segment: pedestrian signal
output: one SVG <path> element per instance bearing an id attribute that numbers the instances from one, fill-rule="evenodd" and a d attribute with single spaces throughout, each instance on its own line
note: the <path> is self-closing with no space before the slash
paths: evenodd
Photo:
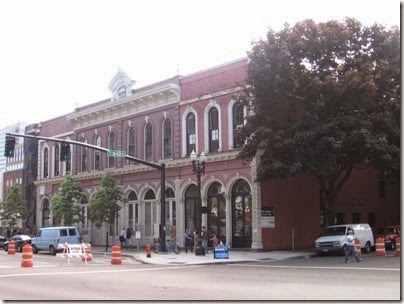
<path id="1" fill-rule="evenodd" d="M 15 149 L 16 140 L 15 137 L 10 136 L 6 136 L 6 138 L 4 154 L 5 157 L 14 157 Z"/>

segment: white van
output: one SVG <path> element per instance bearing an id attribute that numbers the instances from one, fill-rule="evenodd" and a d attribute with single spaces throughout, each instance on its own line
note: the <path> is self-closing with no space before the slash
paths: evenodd
<path id="1" fill-rule="evenodd" d="M 58 245 L 66 243 L 71 244 L 81 244 L 81 237 L 79 232 L 77 228 L 73 226 L 62 226 L 60 227 L 54 227 L 40 228 L 35 237 L 31 239 L 31 243 L 32 249 L 34 254 L 41 250 L 49 250 L 52 256 L 56 254 L 58 250 Z"/>
<path id="2" fill-rule="evenodd" d="M 354 237 L 360 240 L 361 250 L 368 253 L 375 245 L 372 230 L 368 224 L 346 224 L 342 225 L 336 225 L 325 228 L 324 232 L 315 242 L 316 251 L 323 254 L 325 253 L 342 252 L 346 243 L 346 239 L 347 231 L 352 229 Z"/>

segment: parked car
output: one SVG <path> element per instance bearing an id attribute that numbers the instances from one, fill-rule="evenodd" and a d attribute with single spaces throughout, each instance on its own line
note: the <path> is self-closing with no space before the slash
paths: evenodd
<path id="1" fill-rule="evenodd" d="M 1 249 L 4 245 L 4 244 L 7 240 L 5 237 L 1 236 L 0 237 L 0 247 Z"/>
<path id="2" fill-rule="evenodd" d="M 400 237 L 400 225 L 391 225 L 393 226 L 389 226 L 383 227 L 378 229 L 375 235 L 375 242 L 377 238 L 383 238 L 385 243 L 386 248 L 388 248 L 394 250 L 396 249 L 396 243 L 395 241 L 396 237 Z"/>
<path id="3" fill-rule="evenodd" d="M 359 239 L 362 252 L 369 253 L 375 244 L 372 230 L 368 224 L 344 224 L 342 225 L 336 225 L 325 228 L 324 233 L 315 242 L 316 251 L 320 254 L 333 253 L 343 253 L 346 242 L 346 236 L 348 230 L 353 230 L 353 234 L 355 238 Z"/>
<path id="4" fill-rule="evenodd" d="M 27 244 L 31 244 L 31 237 L 27 235 L 15 235 L 11 238 L 15 243 L 15 248 L 16 252 L 22 252 L 22 250 L 23 246 Z M 8 251 L 10 241 L 6 241 L 3 246 L 4 250 L 7 251 Z"/>

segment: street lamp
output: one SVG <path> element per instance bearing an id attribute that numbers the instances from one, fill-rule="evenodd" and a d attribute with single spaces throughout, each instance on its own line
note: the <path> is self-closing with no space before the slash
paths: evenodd
<path id="1" fill-rule="evenodd" d="M 205 155 L 203 151 L 199 157 L 198 157 L 195 151 L 193 150 L 190 156 L 191 158 L 193 173 L 195 173 L 197 178 L 198 196 L 198 204 L 199 210 L 197 210 L 197 211 L 199 222 L 194 226 L 198 227 L 199 231 L 201 231 L 202 218 L 201 209 L 202 205 L 201 192 L 201 177 L 205 172 L 206 155 Z M 204 256 L 205 252 L 203 249 L 198 251 L 199 247 L 201 247 L 199 243 L 196 248 L 195 253 L 197 255 L 202 255 L 202 250 Z"/>

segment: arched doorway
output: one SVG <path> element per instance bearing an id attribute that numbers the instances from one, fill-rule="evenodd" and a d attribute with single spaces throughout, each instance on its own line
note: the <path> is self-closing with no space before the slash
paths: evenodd
<path id="1" fill-rule="evenodd" d="M 247 182 L 243 180 L 238 180 L 235 184 L 232 190 L 232 247 L 237 248 L 247 248 L 251 247 L 252 241 L 252 217 L 251 210 L 252 208 L 251 191 L 250 187 Z"/>
<path id="2" fill-rule="evenodd" d="M 199 200 L 198 189 L 199 188 L 195 185 L 190 185 L 186 191 L 185 194 L 185 229 L 188 228 L 192 230 L 192 231 L 197 227 L 199 230 L 201 227 L 201 214 L 200 210 L 201 204 Z"/>
<path id="3" fill-rule="evenodd" d="M 51 226 L 50 219 L 50 205 L 48 199 L 45 199 L 44 203 L 43 201 L 42 216 L 42 227 L 47 227 Z"/>
<path id="4" fill-rule="evenodd" d="M 220 183 L 215 182 L 209 187 L 208 194 L 208 230 L 211 235 L 215 234 L 218 238 L 218 239 L 224 243 L 226 243 L 226 202 L 223 189 Z"/>

